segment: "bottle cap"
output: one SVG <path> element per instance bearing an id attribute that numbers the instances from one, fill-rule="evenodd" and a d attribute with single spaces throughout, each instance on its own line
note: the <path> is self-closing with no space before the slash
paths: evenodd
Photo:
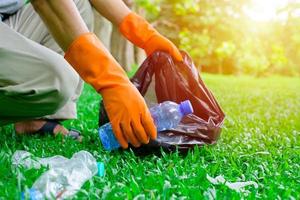
<path id="1" fill-rule="evenodd" d="M 103 127 L 103 126 L 98 129 L 99 133 L 99 136 L 102 144 L 105 150 L 106 150 L 110 151 L 111 149 L 111 147 L 108 136 L 107 135 L 106 133 L 105 135 L 105 131 Z"/>
<path id="2" fill-rule="evenodd" d="M 29 199 L 32 200 L 38 200 L 45 199 L 43 194 L 39 191 L 33 188 L 32 188 L 28 190 L 25 191 L 27 192 L 22 192 L 21 195 L 21 200 L 25 200 L 26 198 L 26 194 L 30 195 L 29 196 Z"/>
<path id="3" fill-rule="evenodd" d="M 98 174 L 98 176 L 103 177 L 105 173 L 105 167 L 103 162 L 97 162 Z"/>
<path id="4" fill-rule="evenodd" d="M 193 113 L 193 108 L 191 102 L 188 100 L 181 102 L 180 105 L 180 109 L 182 113 L 184 116 L 189 114 Z"/>

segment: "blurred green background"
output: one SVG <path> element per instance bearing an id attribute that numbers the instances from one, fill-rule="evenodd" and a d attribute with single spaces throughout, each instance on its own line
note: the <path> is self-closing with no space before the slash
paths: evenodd
<path id="1" fill-rule="evenodd" d="M 287 76 L 299 76 L 300 72 L 300 0 L 207 0 L 135 0 L 134 5 L 135 9 L 144 14 L 149 21 L 164 35 L 170 39 L 178 46 L 189 53 L 198 67 L 204 72 L 237 75 L 244 74 L 256 76 L 268 76 L 273 74 L 277 74 Z"/>

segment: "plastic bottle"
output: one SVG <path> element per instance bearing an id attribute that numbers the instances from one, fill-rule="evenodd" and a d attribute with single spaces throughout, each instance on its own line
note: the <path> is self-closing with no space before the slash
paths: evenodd
<path id="1" fill-rule="evenodd" d="M 32 169 L 30 168 L 38 169 L 42 167 L 47 167 L 51 168 L 63 166 L 64 164 L 70 160 L 71 159 L 66 158 L 62 156 L 58 155 L 52 157 L 44 158 L 35 157 L 30 153 L 26 151 L 21 150 L 17 150 L 12 157 L 12 164 L 16 166 L 21 166 L 27 169 Z"/>
<path id="2" fill-rule="evenodd" d="M 23 151 L 19 151 L 14 154 L 13 159 L 13 164 L 23 165 L 25 163 L 38 163 L 41 165 L 47 165 L 50 169 L 44 173 L 36 180 L 31 189 L 27 192 L 29 199 L 33 200 L 48 199 L 63 199 L 68 198 L 74 195 L 81 187 L 84 183 L 98 173 L 99 177 L 104 175 L 104 163 L 97 163 L 95 159 L 89 152 L 85 151 L 81 151 L 73 155 L 71 159 L 68 159 L 62 156 L 57 156 L 49 158 L 37 158 L 33 159 L 31 154 L 27 152 Z M 25 198 L 25 194 L 23 194 L 23 199 Z M 21 160 L 16 159 L 21 157 Z M 35 167 L 32 164 L 31 167 Z"/>
<path id="3" fill-rule="evenodd" d="M 158 132 L 161 131 L 172 129 L 177 127 L 183 117 L 184 116 L 193 113 L 193 109 L 191 104 L 189 100 L 185 101 L 184 101 L 179 104 L 170 101 L 166 101 L 162 103 L 158 104 L 150 109 L 150 112 L 156 126 Z M 110 123 L 106 123 L 108 124 L 105 124 L 99 128 L 99 136 L 105 150 L 114 150 L 120 147 L 120 145 L 115 137 Z"/>

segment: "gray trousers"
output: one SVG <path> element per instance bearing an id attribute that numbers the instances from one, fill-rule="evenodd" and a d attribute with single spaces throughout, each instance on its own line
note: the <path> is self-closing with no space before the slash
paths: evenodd
<path id="1" fill-rule="evenodd" d="M 20 121 L 40 118 L 57 119 L 72 119 L 77 118 L 76 103 L 81 93 L 83 86 L 83 82 L 76 72 L 66 61 L 63 57 L 63 52 L 52 37 L 38 15 L 33 9 L 31 5 L 26 5 L 14 15 L 5 20 L 4 22 L 0 22 L 0 126 Z M 93 14 L 91 6 L 88 0 L 74 0 L 79 11 L 91 32 L 93 29 Z"/>

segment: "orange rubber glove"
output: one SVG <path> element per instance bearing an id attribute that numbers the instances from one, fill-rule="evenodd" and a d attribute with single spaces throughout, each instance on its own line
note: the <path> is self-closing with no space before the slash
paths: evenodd
<path id="1" fill-rule="evenodd" d="M 103 97 L 103 101 L 115 135 L 118 141 L 123 148 L 127 148 L 129 142 L 136 147 L 138 147 L 143 143 L 149 143 L 149 136 L 153 139 L 155 139 L 157 134 L 153 120 L 144 100 L 135 86 L 131 83 L 126 74 L 123 70 L 95 35 L 91 33 L 87 33 L 80 36 L 73 41 L 66 53 L 65 58 L 86 82 L 91 84 Z"/>
<path id="2" fill-rule="evenodd" d="M 140 16 L 133 12 L 125 17 L 119 25 L 119 29 L 122 34 L 130 41 L 137 46 L 145 50 L 145 51 L 148 56 L 154 52 L 160 50 L 169 53 L 172 57 L 178 61 L 182 61 L 183 59 L 179 51 L 175 45 L 169 40 L 160 34 L 144 19 Z"/>

